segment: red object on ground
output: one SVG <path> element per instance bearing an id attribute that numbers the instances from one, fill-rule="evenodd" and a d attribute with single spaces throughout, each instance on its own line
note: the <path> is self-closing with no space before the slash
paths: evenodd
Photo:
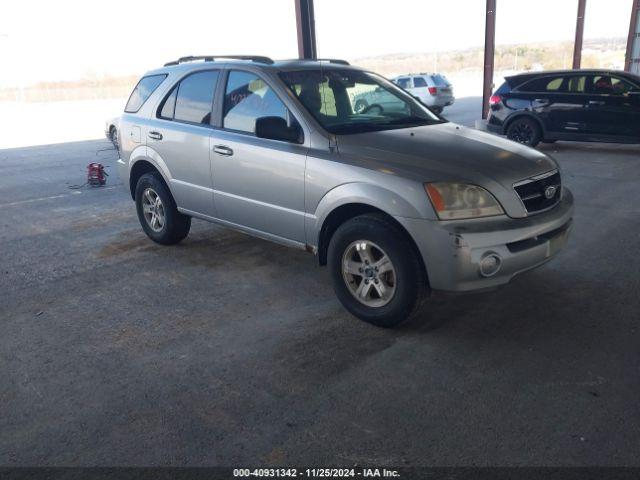
<path id="1" fill-rule="evenodd" d="M 104 170 L 104 166 L 99 163 L 90 163 L 87 168 L 87 183 L 92 186 L 102 186 L 106 184 L 106 176 L 108 176 Z"/>

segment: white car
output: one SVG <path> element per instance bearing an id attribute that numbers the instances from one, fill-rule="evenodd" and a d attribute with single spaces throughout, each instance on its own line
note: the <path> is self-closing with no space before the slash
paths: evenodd
<path id="1" fill-rule="evenodd" d="M 118 149 L 118 136 L 120 116 L 109 119 L 105 122 L 105 134 L 106 138 L 112 142 L 116 149 Z"/>
<path id="2" fill-rule="evenodd" d="M 444 75 L 436 73 L 405 74 L 392 79 L 392 82 L 407 91 L 436 113 L 441 113 L 445 107 L 453 104 L 455 100 L 452 85 Z"/>

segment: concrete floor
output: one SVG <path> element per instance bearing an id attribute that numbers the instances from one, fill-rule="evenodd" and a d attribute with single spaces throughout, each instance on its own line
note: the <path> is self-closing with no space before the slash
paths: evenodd
<path id="1" fill-rule="evenodd" d="M 420 319 L 393 331 L 374 328 L 347 315 L 334 297 L 326 270 L 314 267 L 314 257 L 195 220 L 189 239 L 177 247 L 161 247 L 149 241 L 138 226 L 133 202 L 119 185 L 114 168 L 115 155 L 105 140 L 0 151 L 0 465 L 344 465 L 640 465 L 640 330 L 640 151 L 639 147 L 560 143 L 540 147 L 558 159 L 577 200 L 574 233 L 567 249 L 553 261 L 495 292 L 433 300 L 430 314 L 441 326 L 429 330 Z M 107 188 L 71 190 L 66 186 L 83 182 L 84 166 L 95 159 L 107 164 L 112 174 Z"/>

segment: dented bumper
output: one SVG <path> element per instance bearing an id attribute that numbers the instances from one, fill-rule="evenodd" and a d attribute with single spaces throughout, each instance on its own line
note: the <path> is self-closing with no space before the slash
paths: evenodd
<path id="1" fill-rule="evenodd" d="M 571 229 L 574 206 L 572 193 L 565 186 L 561 202 L 550 211 L 524 218 L 516 219 L 504 216 L 455 221 L 437 221 L 396 217 L 412 236 L 424 260 L 432 289 L 455 292 L 462 292 L 494 287 L 507 283 L 516 275 L 536 267 L 551 259 L 566 245 Z"/>

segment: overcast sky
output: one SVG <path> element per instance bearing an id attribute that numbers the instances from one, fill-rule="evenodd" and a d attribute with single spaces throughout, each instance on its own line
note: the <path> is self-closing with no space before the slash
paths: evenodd
<path id="1" fill-rule="evenodd" d="M 267 55 L 276 58 L 291 58 L 297 55 L 295 20 L 293 0 L 182 0 L 175 2 L 152 0 L 111 0 L 99 3 L 91 0 L 5 0 L 0 17 L 0 86 L 29 84 L 39 81 L 75 79 L 92 74 L 139 74 L 177 57 L 190 54 L 250 53 Z M 393 53 L 443 51 L 483 45 L 485 0 L 315 0 L 318 49 L 321 57 L 355 58 Z M 577 0 L 498 0 L 496 43 L 503 44 L 573 39 Z M 585 37 L 626 37 L 632 0 L 587 0 Z"/>

